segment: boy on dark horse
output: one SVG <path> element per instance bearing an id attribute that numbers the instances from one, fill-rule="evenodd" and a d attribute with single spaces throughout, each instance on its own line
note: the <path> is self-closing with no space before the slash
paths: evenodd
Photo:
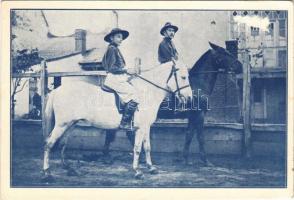
<path id="1" fill-rule="evenodd" d="M 173 25 L 169 22 L 168 22 L 161 28 L 160 33 L 163 37 L 164 36 L 162 41 L 159 45 L 158 52 L 158 60 L 160 63 L 161 64 L 172 61 L 175 67 L 178 60 L 178 53 L 174 44 L 172 40 L 173 40 L 174 37 L 176 32 L 178 31 L 178 27 L 174 25 Z M 180 98 L 178 98 L 180 105 L 184 103 L 184 99 Z"/>
<path id="2" fill-rule="evenodd" d="M 163 41 L 159 44 L 158 53 L 158 59 L 161 64 L 171 61 L 172 61 L 175 63 L 178 59 L 178 53 L 172 40 L 174 38 L 175 34 L 178 30 L 178 27 L 171 24 L 172 23 L 167 22 L 162 28 L 160 32 L 161 35 L 164 36 Z"/>
<path id="3" fill-rule="evenodd" d="M 133 130 L 134 128 L 131 123 L 135 111 L 136 111 L 138 104 L 138 99 L 135 88 L 129 82 L 130 74 L 134 74 L 134 70 L 132 68 L 127 70 L 125 66 L 126 64 L 124 59 L 118 47 L 121 45 L 122 41 L 126 39 L 129 35 L 128 31 L 117 28 L 113 28 L 104 38 L 105 41 L 109 43 L 106 53 L 105 53 L 102 61 L 102 65 L 107 72 L 107 76 L 104 84 L 109 87 L 116 91 L 119 96 L 123 102 L 127 104 L 125 108 L 119 128 L 125 130 Z"/>

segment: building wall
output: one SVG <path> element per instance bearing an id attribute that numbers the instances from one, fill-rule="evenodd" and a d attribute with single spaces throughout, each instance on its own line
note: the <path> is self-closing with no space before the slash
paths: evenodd
<path id="1" fill-rule="evenodd" d="M 270 12 L 267 16 L 264 11 L 259 11 L 257 15 L 254 14 L 253 11 L 249 11 L 246 16 L 242 15 L 243 11 L 238 11 L 236 17 L 233 16 L 233 12 L 230 12 L 230 17 L 231 25 L 230 27 L 231 31 L 230 35 L 232 39 L 240 39 L 240 48 L 243 38 L 244 40 L 244 46 L 249 49 L 249 54 L 251 58 L 251 66 L 256 67 L 279 68 L 284 66 L 279 66 L 279 51 L 282 50 L 286 51 L 287 47 L 287 15 L 285 11 L 278 14 L 274 11 Z M 244 23 L 238 23 L 238 20 L 235 18 L 240 16 L 247 17 L 255 17 L 259 16 L 261 20 L 262 19 L 268 18 L 268 28 L 264 29 L 258 22 L 256 25 L 252 24 L 253 18 L 251 20 L 244 20 Z M 285 20 L 285 35 L 280 34 L 280 28 L 282 24 L 282 20 Z M 259 28 L 258 34 L 252 34 L 252 28 Z M 254 55 L 262 51 L 262 57 L 258 58 Z"/>
<path id="2" fill-rule="evenodd" d="M 268 18 L 268 28 L 264 29 L 260 28 L 258 34 L 252 34 L 252 28 L 258 28 L 258 22 L 256 25 L 250 24 L 253 21 L 247 21 L 248 23 L 237 23 L 231 11 L 231 37 L 234 39 L 238 38 L 240 41 L 239 48 L 243 47 L 249 50 L 250 64 L 252 68 L 266 68 L 267 71 L 274 70 L 286 70 L 287 66 L 287 13 L 280 11 L 279 15 L 276 11 L 272 11 L 267 14 L 263 11 L 258 11 L 257 16 L 251 11 L 248 12 L 247 16 L 244 16 L 244 11 L 238 11 L 236 16 L 251 17 L 259 16 L 262 20 Z M 265 123 L 286 123 L 286 78 L 282 78 L 271 77 L 273 78 L 259 79 L 253 79 L 252 84 L 253 99 L 258 102 L 253 102 L 253 110 L 252 110 L 254 122 Z M 285 34 L 281 34 L 282 20 L 285 20 Z M 260 58 L 256 58 L 256 54 L 260 54 Z"/>
<path id="3" fill-rule="evenodd" d="M 266 121 L 269 123 L 286 123 L 286 89 L 285 91 L 286 85 L 286 80 L 284 79 L 275 79 L 273 80 L 268 80 L 266 83 L 266 101 L 267 116 Z"/>
<path id="4" fill-rule="evenodd" d="M 235 83 L 230 80 L 229 75 L 225 74 L 219 74 L 216 82 L 215 87 L 209 99 L 210 105 L 210 110 L 207 112 L 205 120 L 211 122 L 238 122 L 240 118 L 240 109 L 241 109 L 238 102 L 238 92 Z"/>

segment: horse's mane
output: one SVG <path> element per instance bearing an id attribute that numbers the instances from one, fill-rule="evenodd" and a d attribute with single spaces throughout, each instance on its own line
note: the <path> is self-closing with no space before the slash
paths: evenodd
<path id="1" fill-rule="evenodd" d="M 198 59 L 189 72 L 189 75 L 197 72 L 201 69 L 200 68 L 199 66 L 206 66 L 202 64 L 204 64 L 205 61 L 206 63 L 207 57 L 211 54 L 211 50 L 210 49 L 208 50 Z"/>

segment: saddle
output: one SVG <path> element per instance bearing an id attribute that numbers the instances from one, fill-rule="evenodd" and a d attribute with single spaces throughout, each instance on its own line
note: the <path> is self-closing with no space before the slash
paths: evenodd
<path id="1" fill-rule="evenodd" d="M 124 111 L 126 106 L 126 103 L 123 102 L 119 96 L 116 91 L 109 87 L 105 85 L 102 85 L 101 88 L 104 92 L 113 93 L 114 95 L 116 107 L 119 113 L 122 114 L 123 114 Z"/>

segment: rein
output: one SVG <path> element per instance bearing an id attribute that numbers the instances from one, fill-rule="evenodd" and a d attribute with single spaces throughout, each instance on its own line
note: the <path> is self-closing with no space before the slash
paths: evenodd
<path id="1" fill-rule="evenodd" d="M 197 72 L 191 73 L 192 75 L 195 74 L 201 74 L 216 73 L 224 73 L 231 74 L 235 74 L 235 72 L 231 71 L 225 72 L 225 70 L 217 70 L 215 71 L 211 71 Z"/>
<path id="2" fill-rule="evenodd" d="M 127 73 L 127 74 L 132 76 L 133 75 L 143 80 L 156 87 L 169 93 L 174 94 L 178 92 L 181 97 L 180 90 L 181 90 L 186 88 L 190 86 L 188 85 L 186 85 L 182 87 L 179 87 L 178 82 L 176 71 L 177 73 L 178 69 L 177 70 L 173 64 L 173 67 L 169 76 L 166 82 L 168 83 L 171 77 L 174 75 L 176 83 L 177 89 L 174 91 L 169 90 L 160 86 L 153 82 L 137 74 L 131 74 Z M 148 69 L 148 71 L 149 71 L 154 68 L 150 68 L 152 69 Z"/>
<path id="3" fill-rule="evenodd" d="M 127 73 L 127 74 L 132 76 L 132 75 L 137 77 L 143 80 L 156 87 L 165 91 L 169 93 L 173 93 L 173 92 L 156 84 L 149 80 L 137 74 L 131 74 Z"/>

